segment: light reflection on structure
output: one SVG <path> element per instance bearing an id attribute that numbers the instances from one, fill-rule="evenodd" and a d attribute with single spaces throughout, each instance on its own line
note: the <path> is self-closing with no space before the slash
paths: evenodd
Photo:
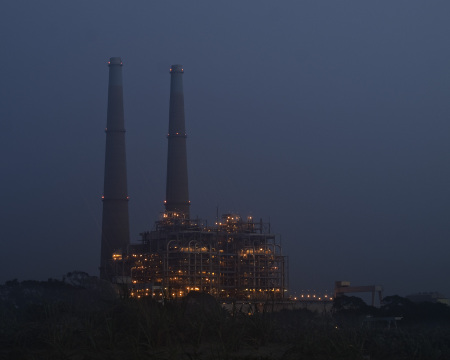
<path id="1" fill-rule="evenodd" d="M 285 275 L 287 266 L 287 257 L 282 255 L 281 240 L 274 234 L 270 233 L 270 224 L 255 221 L 250 217 L 244 220 L 238 214 L 226 214 L 213 226 L 209 227 L 196 220 L 185 219 L 180 213 L 166 211 L 155 225 L 154 230 L 141 234 L 141 243 L 130 245 L 127 254 L 114 254 L 112 261 L 115 266 L 117 276 L 116 282 L 128 283 L 131 297 L 153 297 L 157 299 L 182 297 L 191 291 L 202 291 L 222 299 L 283 299 L 287 290 Z"/>

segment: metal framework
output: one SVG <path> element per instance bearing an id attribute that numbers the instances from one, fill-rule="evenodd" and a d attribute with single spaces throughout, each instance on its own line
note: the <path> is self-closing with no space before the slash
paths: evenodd
<path id="1" fill-rule="evenodd" d="M 350 286 L 350 281 L 335 281 L 335 297 L 336 297 L 342 294 L 349 293 L 360 293 L 364 292 L 368 293 L 372 293 L 372 300 L 371 305 L 375 307 L 375 294 L 378 293 L 379 303 L 381 306 L 383 288 L 381 285 L 359 286 Z"/>
<path id="2" fill-rule="evenodd" d="M 175 212 L 165 212 L 161 220 L 157 221 L 153 231 L 142 233 L 141 243 L 129 247 L 128 254 L 121 256 L 116 253 L 115 266 L 119 278 L 127 278 L 131 288 L 131 295 L 136 297 L 151 296 L 157 298 L 175 298 L 184 296 L 191 291 L 202 291 L 222 299 L 283 299 L 287 290 L 285 265 L 287 267 L 287 257 L 282 255 L 281 240 L 274 234 L 270 233 L 270 225 L 262 222 L 254 222 L 251 216 L 244 221 L 238 214 L 226 214 L 213 226 L 209 227 L 200 224 L 199 220 L 190 220 L 183 218 L 183 215 Z"/>

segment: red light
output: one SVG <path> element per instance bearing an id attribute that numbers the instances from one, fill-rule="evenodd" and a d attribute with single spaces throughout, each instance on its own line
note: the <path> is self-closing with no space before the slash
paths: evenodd
<path id="1" fill-rule="evenodd" d="M 101 198 L 104 199 L 104 195 L 102 195 Z"/>

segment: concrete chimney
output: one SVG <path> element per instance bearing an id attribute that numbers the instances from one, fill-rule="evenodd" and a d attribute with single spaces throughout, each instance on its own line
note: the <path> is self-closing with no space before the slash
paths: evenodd
<path id="1" fill-rule="evenodd" d="M 122 69 L 122 62 L 120 57 L 112 57 L 108 63 L 109 69 L 109 76 L 108 99 L 106 137 L 105 167 L 104 176 L 103 213 L 101 247 L 100 278 L 111 281 L 114 274 L 112 259 L 114 253 L 119 253 L 126 252 L 129 241 L 129 224 L 128 205 L 125 138 L 123 96 Z"/>
<path id="2" fill-rule="evenodd" d="M 169 120 L 168 143 L 167 172 L 166 195 L 165 206 L 166 212 L 174 212 L 182 214 L 185 218 L 189 219 L 189 208 L 190 204 L 188 190 L 187 156 L 186 149 L 185 115 L 184 111 L 183 76 L 184 71 L 181 65 L 172 65 L 170 71 L 171 76 L 170 97 Z"/>

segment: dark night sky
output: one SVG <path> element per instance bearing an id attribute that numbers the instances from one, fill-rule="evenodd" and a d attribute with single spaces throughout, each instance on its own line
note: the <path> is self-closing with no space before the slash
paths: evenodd
<path id="1" fill-rule="evenodd" d="M 123 60 L 125 114 L 132 241 L 137 241 L 139 232 L 150 229 L 164 205 L 170 68 L 171 64 L 183 63 L 188 151 L 191 214 L 214 221 L 217 205 L 221 212 L 233 211 L 272 221 L 272 231 L 281 234 L 285 252 L 290 257 L 290 289 L 332 290 L 335 280 L 350 280 L 354 285 L 383 284 L 387 294 L 406 294 L 419 291 L 440 291 L 450 297 L 450 220 L 450 69 L 450 1 L 357 1 L 313 0 L 309 1 L 194 1 L 151 2 L 143 1 L 18 1 L 2 2 L 0 16 L 1 80 L 0 85 L 1 221 L 0 281 L 57 278 L 75 269 L 98 275 L 107 95 L 108 57 L 121 56 Z"/>

